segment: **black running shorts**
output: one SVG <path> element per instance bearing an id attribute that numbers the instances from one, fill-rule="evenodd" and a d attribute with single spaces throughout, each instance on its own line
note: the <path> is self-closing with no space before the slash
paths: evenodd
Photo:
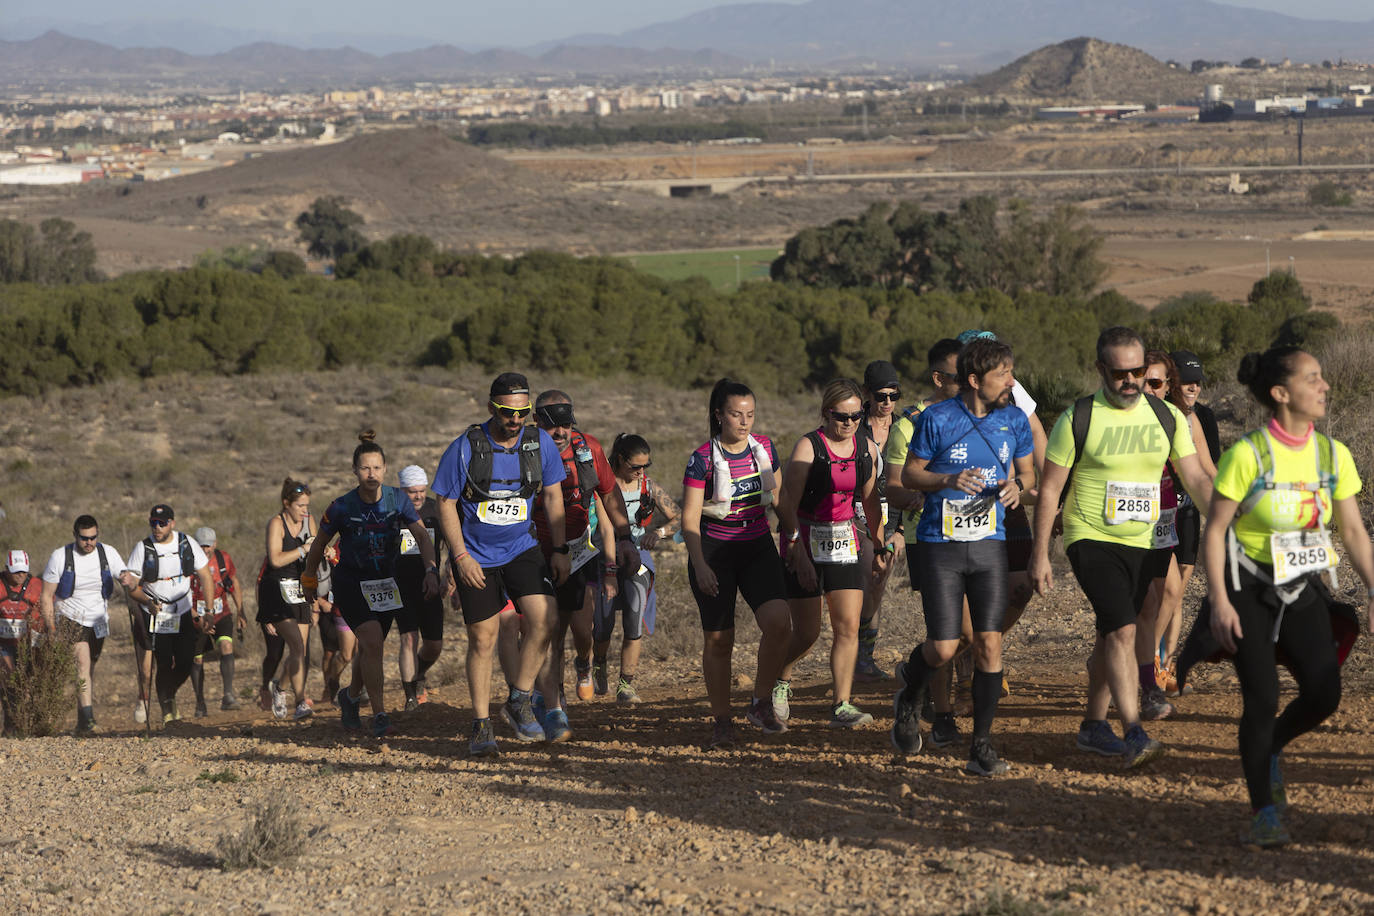
<path id="1" fill-rule="evenodd" d="M 485 586 L 480 589 L 468 587 L 459 576 L 456 588 L 462 607 L 465 624 L 472 625 L 496 616 L 506 604 L 507 598 L 517 602 L 521 598 L 534 595 L 555 596 L 555 588 L 549 566 L 538 546 L 534 546 L 514 558 L 503 566 L 484 568 Z"/>
<path id="2" fill-rule="evenodd" d="M 974 632 L 1001 632 L 1008 603 L 1006 544 L 998 539 L 969 542 L 921 542 L 921 550 L 924 566 L 921 585 L 922 603 L 926 623 L 927 639 L 939 641 L 958 640 L 961 634 L 963 602 L 967 597 Z"/>
<path id="3" fill-rule="evenodd" d="M 1076 578 L 1095 614 L 1097 632 L 1103 636 L 1134 623 L 1144 602 L 1151 580 L 1146 567 L 1149 559 L 1150 549 L 1085 539 L 1070 544 L 1066 551 Z"/>
<path id="4" fill-rule="evenodd" d="M 786 599 L 785 571 L 771 532 L 746 541 L 719 540 L 703 534 L 700 539 L 705 560 L 717 578 L 719 587 L 716 596 L 708 595 L 700 590 L 692 563 L 688 563 L 689 583 L 698 606 L 704 632 L 716 632 L 733 629 L 735 624 L 735 605 L 737 595 L 742 596 L 754 612 L 769 601 Z"/>

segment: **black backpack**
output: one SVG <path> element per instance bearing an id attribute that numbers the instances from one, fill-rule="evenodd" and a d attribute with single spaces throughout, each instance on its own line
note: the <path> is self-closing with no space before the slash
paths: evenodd
<path id="1" fill-rule="evenodd" d="M 805 436 L 812 444 L 814 457 L 798 507 L 800 511 L 810 513 L 824 496 L 831 492 L 831 458 L 821 439 L 821 432 L 813 430 Z M 868 448 L 869 439 L 856 435 L 855 440 L 855 457 L 836 459 L 841 463 L 857 461 L 855 499 L 859 499 L 866 483 L 873 473 L 873 457 Z"/>
<path id="2" fill-rule="evenodd" d="M 140 583 L 154 582 L 159 579 L 159 558 L 156 548 L 156 543 L 150 535 L 143 542 L 143 558 Z M 178 542 L 178 553 L 182 570 L 182 576 L 191 577 L 195 571 L 194 556 L 190 539 L 187 535 L 181 532 L 177 532 Z"/>
<path id="3" fill-rule="evenodd" d="M 1060 507 L 1062 508 L 1068 492 L 1074 470 L 1083 456 L 1090 427 L 1095 395 L 1086 395 L 1075 401 L 1072 419 L 1072 429 L 1075 449 L 1073 461 L 1060 494 Z M 1152 395 L 1144 394 L 1145 399 L 1154 412 L 1166 435 L 1166 442 L 1171 450 L 1176 430 L 1175 418 L 1164 401 Z"/>
<path id="4" fill-rule="evenodd" d="M 595 457 L 584 435 L 574 427 L 572 442 L 577 483 L 575 489 L 564 485 L 565 501 L 579 503 L 585 512 L 590 509 L 599 481 L 595 463 Z M 585 451 L 586 458 L 581 457 Z"/>
<path id="5" fill-rule="evenodd" d="M 491 441 L 480 424 L 474 424 L 465 431 L 471 447 L 471 456 L 468 464 L 465 487 L 461 495 L 464 500 L 473 503 L 494 498 L 490 491 L 492 482 L 493 452 Z M 538 493 L 542 488 L 542 470 L 539 431 L 537 427 L 526 426 L 523 430 L 517 447 L 520 467 L 520 498 L 527 499 Z"/>

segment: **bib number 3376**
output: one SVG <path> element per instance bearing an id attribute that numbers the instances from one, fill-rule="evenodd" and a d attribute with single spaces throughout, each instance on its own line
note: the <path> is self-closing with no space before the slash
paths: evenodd
<path id="1" fill-rule="evenodd" d="M 1128 522 L 1139 522 L 1154 523 L 1160 519 L 1160 488 L 1158 482 L 1149 484 L 1137 483 L 1108 482 L 1106 490 L 1104 517 L 1107 525 L 1119 525 Z"/>

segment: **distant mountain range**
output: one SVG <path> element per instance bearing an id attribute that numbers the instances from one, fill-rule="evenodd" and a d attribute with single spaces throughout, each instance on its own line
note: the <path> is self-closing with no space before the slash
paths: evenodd
<path id="1" fill-rule="evenodd" d="M 1198 0 L 1025 0 L 813 0 L 800 4 L 765 2 L 726 5 L 625 33 L 584 35 L 519 50 L 492 49 L 475 53 L 450 44 L 373 54 L 350 46 L 302 50 L 278 42 L 256 41 L 218 53 L 194 54 L 168 48 L 118 47 L 53 31 L 27 41 L 0 41 L 0 79 L 30 83 L 97 78 L 244 83 L 447 78 L 505 74 L 739 73 L 753 66 L 822 67 L 897 64 L 919 70 L 950 66 L 974 72 L 991 70 L 1036 47 L 1053 44 L 1075 35 L 1088 35 L 1187 63 L 1195 58 L 1240 60 L 1247 57 L 1317 61 L 1346 55 L 1374 56 L 1374 22 L 1312 20 Z M 110 27 L 110 41 L 139 35 L 137 29 Z M 367 45 L 376 50 L 403 40 L 381 35 Z M 186 22 L 147 33 L 152 36 L 186 32 Z"/>

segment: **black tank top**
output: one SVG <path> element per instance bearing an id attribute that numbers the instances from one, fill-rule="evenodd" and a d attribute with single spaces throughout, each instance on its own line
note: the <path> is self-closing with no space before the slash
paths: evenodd
<path id="1" fill-rule="evenodd" d="M 280 549 L 286 553 L 298 552 L 310 535 L 310 520 L 308 514 L 303 520 L 299 535 L 291 535 L 283 512 L 279 516 L 283 523 L 283 532 Z M 304 570 L 304 560 L 299 558 L 286 566 L 278 568 L 273 566 L 268 560 L 263 578 L 275 580 L 288 579 L 299 579 Z"/>

